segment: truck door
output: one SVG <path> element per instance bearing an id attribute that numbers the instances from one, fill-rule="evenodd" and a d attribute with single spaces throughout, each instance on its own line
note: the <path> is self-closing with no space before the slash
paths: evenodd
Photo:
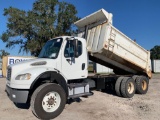
<path id="1" fill-rule="evenodd" d="M 78 40 L 78 57 L 75 58 L 75 49 L 74 40 L 66 40 L 66 45 L 65 43 L 64 49 L 62 53 L 62 72 L 64 76 L 68 79 L 77 79 L 86 77 L 87 67 L 87 55 L 83 53 L 83 47 L 82 42 Z"/>

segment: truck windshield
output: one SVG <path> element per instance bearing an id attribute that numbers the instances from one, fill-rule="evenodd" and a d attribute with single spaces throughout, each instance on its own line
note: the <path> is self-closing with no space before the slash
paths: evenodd
<path id="1" fill-rule="evenodd" d="M 47 42 L 42 49 L 38 57 L 39 58 L 47 58 L 56 59 L 59 53 L 60 48 L 62 43 L 62 38 L 56 38 L 58 39 L 54 39 Z"/>

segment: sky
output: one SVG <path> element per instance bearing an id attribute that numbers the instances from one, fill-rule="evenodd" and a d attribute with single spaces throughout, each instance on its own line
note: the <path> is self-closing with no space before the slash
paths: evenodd
<path id="1" fill-rule="evenodd" d="M 135 39 L 138 44 L 149 51 L 152 48 L 156 45 L 160 45 L 160 0 L 58 0 L 60 1 L 64 1 L 73 4 L 76 8 L 78 12 L 77 16 L 81 18 L 82 18 L 102 8 L 109 12 L 113 14 L 113 26 L 120 30 L 122 32 L 130 38 L 134 40 Z M 0 35 L 7 30 L 7 19 L 4 15 L 3 17 L 3 12 L 4 8 L 7 8 L 11 6 L 19 9 L 26 10 L 31 10 L 32 8 L 32 4 L 33 4 L 35 0 L 0 0 Z M 28 56 L 31 54 L 22 53 L 18 54 L 19 47 L 17 45 L 15 48 L 11 49 L 5 48 L 5 42 L 4 44 L 0 38 L 0 49 L 4 49 L 12 55 L 21 56 L 19 55 Z"/>

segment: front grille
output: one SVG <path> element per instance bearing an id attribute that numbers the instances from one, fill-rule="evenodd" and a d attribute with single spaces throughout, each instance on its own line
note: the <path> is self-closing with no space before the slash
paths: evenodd
<path id="1" fill-rule="evenodd" d="M 8 67 L 7 72 L 7 80 L 11 80 L 11 75 L 12 71 L 10 67 Z"/>

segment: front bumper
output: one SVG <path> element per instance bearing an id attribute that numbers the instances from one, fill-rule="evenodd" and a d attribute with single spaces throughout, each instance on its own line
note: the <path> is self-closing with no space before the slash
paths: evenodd
<path id="1" fill-rule="evenodd" d="M 10 86 L 6 85 L 6 92 L 11 101 L 13 101 L 15 103 L 26 103 L 28 98 L 29 91 L 27 90 L 14 89 L 9 87 Z"/>

